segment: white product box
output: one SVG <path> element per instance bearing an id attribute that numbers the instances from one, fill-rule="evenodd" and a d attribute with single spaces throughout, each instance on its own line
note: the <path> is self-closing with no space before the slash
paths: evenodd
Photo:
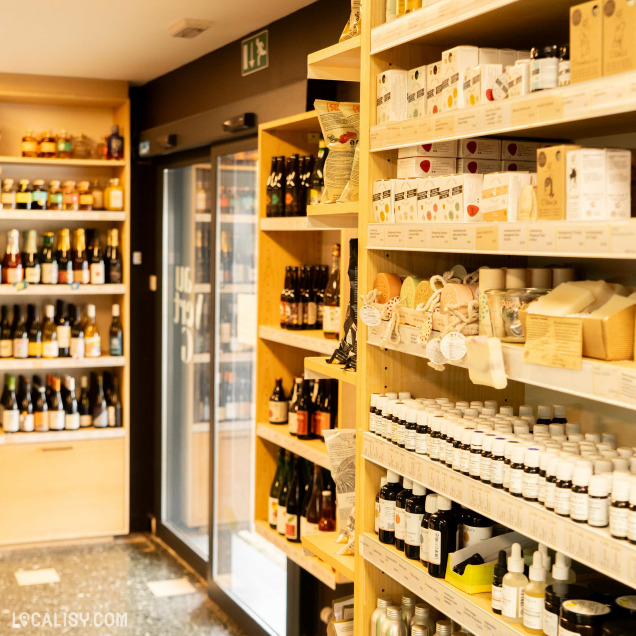
<path id="1" fill-rule="evenodd" d="M 443 111 L 456 109 L 464 107 L 463 81 L 465 71 L 479 64 L 479 51 L 478 47 L 470 46 L 457 46 L 442 53 L 442 62 L 443 68 L 442 72 L 444 84 L 443 95 Z"/>
<path id="2" fill-rule="evenodd" d="M 530 53 L 532 53 L 528 50 L 518 50 L 517 52 L 516 50 L 517 56 L 517 61 L 519 60 L 526 59 L 530 59 Z"/>
<path id="3" fill-rule="evenodd" d="M 500 161 L 491 159 L 477 159 L 462 158 L 457 159 L 456 168 L 456 172 L 459 174 L 465 173 L 480 174 L 485 174 L 491 172 L 497 172 L 500 167 Z"/>
<path id="4" fill-rule="evenodd" d="M 374 182 L 373 195 L 373 219 L 375 223 L 390 223 L 394 222 L 393 204 L 394 196 L 394 183 L 396 180 L 387 179 L 389 180 L 379 180 Z"/>
<path id="5" fill-rule="evenodd" d="M 485 48 L 479 47 L 479 53 L 478 55 L 479 59 L 478 63 L 480 66 L 486 64 L 499 64 L 500 53 L 500 49 L 496 48 Z"/>
<path id="6" fill-rule="evenodd" d="M 408 72 L 404 70 L 392 69 L 378 74 L 377 79 L 377 123 L 381 124 L 389 122 L 405 120 L 407 115 L 407 78 Z"/>
<path id="7" fill-rule="evenodd" d="M 481 138 L 465 139 L 460 140 L 458 157 L 462 158 L 499 159 L 501 155 L 501 140 L 497 139 Z"/>
<path id="8" fill-rule="evenodd" d="M 426 111 L 428 115 L 431 115 L 440 112 L 441 106 L 442 69 L 442 62 L 441 61 L 427 65 L 427 96 Z"/>
<path id="9" fill-rule="evenodd" d="M 427 95 L 426 91 L 427 65 L 417 67 L 408 71 L 407 86 L 407 118 L 417 118 L 426 115 L 426 109 Z"/>
<path id="10" fill-rule="evenodd" d="M 417 179 L 398 179 L 395 186 L 394 193 L 394 218 L 396 223 L 417 223 Z"/>
<path id="11" fill-rule="evenodd" d="M 500 171 L 521 171 L 536 172 L 536 161 L 526 161 L 506 160 L 502 160 Z"/>
<path id="12" fill-rule="evenodd" d="M 632 167 L 631 163 L 632 159 L 630 150 L 622 149 L 606 149 L 606 205 L 608 212 L 608 218 L 611 220 L 629 220 L 631 213 L 631 175 Z"/>
<path id="13" fill-rule="evenodd" d="M 398 159 L 397 174 L 398 178 L 418 178 L 447 175 L 455 173 L 455 158 L 433 157 L 423 158 L 417 157 Z"/>
<path id="14" fill-rule="evenodd" d="M 510 98 L 529 94 L 531 91 L 530 87 L 531 73 L 531 65 L 529 59 L 523 59 L 516 62 L 515 65 L 508 67 L 508 97 Z"/>
<path id="15" fill-rule="evenodd" d="M 440 187 L 438 207 L 438 218 L 443 222 L 470 222 L 480 220 L 480 202 L 483 179 L 482 175 L 471 175 L 452 175 L 443 179 Z"/>
<path id="16" fill-rule="evenodd" d="M 515 159 L 521 161 L 532 161 L 536 162 L 536 154 L 538 149 L 548 144 L 544 143 L 527 141 L 507 140 L 503 140 L 502 145 L 502 151 L 501 158 L 505 160 L 510 159 Z"/>
<path id="17" fill-rule="evenodd" d="M 434 182 L 434 178 L 416 178 L 417 190 L 417 197 L 418 215 L 417 213 L 418 222 L 425 222 L 430 219 L 425 218 L 428 208 L 428 201 L 430 186 L 430 184 Z"/>
<path id="18" fill-rule="evenodd" d="M 439 198 L 440 190 L 446 177 L 435 177 L 429 180 L 431 181 L 428 193 L 428 201 L 426 209 L 426 222 L 441 222 L 441 217 L 439 214 Z"/>
<path id="19" fill-rule="evenodd" d="M 517 172 L 499 172 L 484 175 L 481 199 L 481 204 L 484 222 L 514 222 L 518 220 L 518 205 L 522 188 L 531 183 L 531 173 Z"/>
<path id="20" fill-rule="evenodd" d="M 451 140 L 449 141 L 417 145 L 398 149 L 398 159 L 410 157 L 427 157 L 431 156 L 440 157 L 457 157 L 458 148 L 458 144 L 457 140 Z"/>
<path id="21" fill-rule="evenodd" d="M 517 51 L 512 49 L 500 49 L 499 54 L 499 62 L 505 67 L 514 65 L 517 59 Z"/>
<path id="22" fill-rule="evenodd" d="M 492 92 L 497 77 L 502 74 L 502 64 L 481 64 L 465 71 L 463 84 L 464 102 L 465 107 L 473 106 L 485 103 L 494 100 Z"/>

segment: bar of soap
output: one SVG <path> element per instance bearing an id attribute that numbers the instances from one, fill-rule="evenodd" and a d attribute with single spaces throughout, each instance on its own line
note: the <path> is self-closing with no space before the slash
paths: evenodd
<path id="1" fill-rule="evenodd" d="M 533 302 L 528 306 L 528 313 L 550 316 L 564 316 L 577 313 L 584 312 L 588 306 L 592 305 L 595 301 L 594 295 L 591 291 L 570 282 L 561 284 L 549 293 Z"/>
<path id="2" fill-rule="evenodd" d="M 619 295 L 614 295 L 602 306 L 590 313 L 590 317 L 595 318 L 604 318 L 613 316 L 624 309 L 633 306 L 636 302 L 636 294 L 632 294 L 632 297 L 626 297 Z"/>
<path id="3" fill-rule="evenodd" d="M 440 308 L 442 312 L 447 307 L 458 307 L 458 310 L 465 315 L 467 314 L 467 306 L 469 302 L 476 299 L 478 292 L 478 285 L 470 285 L 459 283 L 448 283 L 443 289 L 440 296 Z"/>
<path id="4" fill-rule="evenodd" d="M 415 291 L 414 306 L 416 308 L 421 304 L 426 304 L 433 294 L 434 293 L 429 281 L 430 280 L 422 280 L 418 285 Z"/>
<path id="5" fill-rule="evenodd" d="M 419 278 L 410 276 L 405 278 L 401 285 L 400 298 L 402 305 L 407 308 L 412 309 L 417 305 L 414 305 L 416 289 L 423 280 Z"/>
<path id="6" fill-rule="evenodd" d="M 571 284 L 581 288 L 589 290 L 594 296 L 595 300 L 585 311 L 592 312 L 606 304 L 612 297 L 615 293 L 611 286 L 604 281 L 593 281 L 588 280 L 584 281 L 572 281 Z"/>
<path id="7" fill-rule="evenodd" d="M 373 284 L 373 288 L 378 291 L 376 302 L 383 304 L 387 303 L 390 299 L 400 295 L 402 284 L 401 278 L 397 274 L 389 273 L 381 273 L 376 276 Z"/>

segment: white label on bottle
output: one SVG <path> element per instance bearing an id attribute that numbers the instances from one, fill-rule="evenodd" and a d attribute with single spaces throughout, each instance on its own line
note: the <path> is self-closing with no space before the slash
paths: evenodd
<path id="1" fill-rule="evenodd" d="M 323 331 L 327 333 L 334 333 L 339 334 L 340 330 L 340 307 L 333 307 L 325 306 L 323 314 Z"/>
<path id="2" fill-rule="evenodd" d="M 13 356 L 13 340 L 0 340 L 0 357 L 5 358 L 9 358 Z"/>
<path id="3" fill-rule="evenodd" d="M 398 437 L 397 435 L 398 446 L 405 447 L 405 437 L 406 435 L 405 426 L 403 423 L 399 423 L 401 424 L 398 424 Z"/>
<path id="4" fill-rule="evenodd" d="M 319 528 L 317 523 L 309 523 L 305 517 L 301 517 L 301 528 L 300 533 L 301 537 L 306 536 L 317 534 L 319 533 Z"/>
<path id="5" fill-rule="evenodd" d="M 19 427 L 21 431 L 26 432 L 30 432 L 34 431 L 34 415 L 26 412 L 21 412 L 19 418 Z"/>
<path id="6" fill-rule="evenodd" d="M 299 539 L 298 516 L 294 514 L 286 514 L 285 535 L 287 539 L 296 541 Z"/>
<path id="7" fill-rule="evenodd" d="M 497 610 L 501 611 L 502 607 L 502 586 L 497 586 L 493 584 L 491 590 L 491 607 L 493 610 Z"/>
<path id="8" fill-rule="evenodd" d="M 86 428 L 92 426 L 92 417 L 89 415 L 80 415 L 80 428 Z"/>
<path id="9" fill-rule="evenodd" d="M 119 210 L 123 208 L 123 191 L 121 190 L 114 189 L 110 191 L 110 210 Z"/>
<path id="10" fill-rule="evenodd" d="M 428 533 L 428 562 L 437 565 L 441 565 L 442 549 L 442 544 L 441 531 L 433 530 L 429 528 Z"/>
<path id="11" fill-rule="evenodd" d="M 288 404 L 289 404 L 287 400 L 280 401 L 270 400 L 269 403 L 269 422 L 275 424 L 285 424 L 288 420 Z"/>
<path id="12" fill-rule="evenodd" d="M 521 587 L 514 587 L 506 585 L 503 585 L 502 594 L 502 615 L 506 617 L 515 619 L 522 618 L 523 614 L 524 594 L 524 589 Z"/>
<path id="13" fill-rule="evenodd" d="M 480 473 L 481 455 L 477 453 L 471 453 L 469 460 L 469 472 L 470 476 L 474 476 L 479 477 Z"/>
<path id="14" fill-rule="evenodd" d="M 569 516 L 570 512 L 570 502 L 571 488 L 555 488 L 555 499 L 554 501 L 555 505 L 554 509 L 556 513 L 562 516 Z"/>
<path id="15" fill-rule="evenodd" d="M 384 419 L 382 415 L 378 414 L 377 416 L 376 414 L 375 429 L 375 434 L 379 437 L 383 437 L 384 423 Z"/>
<path id="16" fill-rule="evenodd" d="M 636 511 L 630 510 L 628 514 L 628 525 L 627 536 L 628 540 L 632 541 L 636 541 Z"/>
<path id="17" fill-rule="evenodd" d="M 510 494 L 517 494 L 521 495 L 523 491 L 523 476 L 524 474 L 523 469 L 519 469 L 515 468 L 510 470 L 509 488 Z"/>
<path id="18" fill-rule="evenodd" d="M 378 534 L 379 529 L 379 525 L 380 509 L 379 500 L 376 500 L 375 505 L 375 512 L 374 525 L 375 533 Z"/>
<path id="19" fill-rule="evenodd" d="M 398 422 L 392 420 L 391 425 L 391 435 L 390 439 L 397 444 L 398 440 L 398 436 L 399 438 L 398 431 L 399 427 Z"/>
<path id="20" fill-rule="evenodd" d="M 288 416 L 289 430 L 290 434 L 297 434 L 297 421 L 298 423 L 297 414 L 293 410 L 289 410 Z"/>
<path id="21" fill-rule="evenodd" d="M 610 533 L 613 537 L 624 538 L 627 536 L 628 519 L 628 508 L 618 508 L 610 505 L 609 516 L 609 527 Z"/>
<path id="22" fill-rule="evenodd" d="M 504 489 L 509 489 L 510 477 L 510 471 L 511 473 L 510 465 L 504 461 L 503 470 L 503 485 Z"/>
<path id="23" fill-rule="evenodd" d="M 570 517 L 575 520 L 580 521 L 587 521 L 588 515 L 588 493 L 582 493 L 572 492 L 570 499 Z"/>
<path id="24" fill-rule="evenodd" d="M 71 332 L 70 326 L 66 325 L 57 326 L 57 343 L 60 348 L 70 348 Z"/>
<path id="25" fill-rule="evenodd" d="M 45 432 L 49 430 L 49 423 L 48 412 L 40 412 L 34 412 L 34 421 L 35 431 L 40 432 Z"/>
<path id="26" fill-rule="evenodd" d="M 58 266 L 56 261 L 51 263 L 42 263 L 41 268 L 41 276 L 43 284 L 58 284 Z"/>
<path id="27" fill-rule="evenodd" d="M 542 615 L 545 602 L 545 597 L 535 597 L 526 594 L 524 597 L 523 608 L 523 624 L 526 628 L 533 629 L 542 629 Z"/>
<path id="28" fill-rule="evenodd" d="M 396 502 L 394 501 L 384 499 L 380 496 L 379 506 L 380 504 L 380 512 L 379 529 L 385 531 L 395 531 L 395 518 Z"/>
<path id="29" fill-rule="evenodd" d="M 427 450 L 426 443 L 426 435 L 422 433 L 416 433 L 415 440 L 415 452 L 418 454 L 425 455 Z"/>
<path id="30" fill-rule="evenodd" d="M 109 405 L 107 408 L 108 426 L 111 427 L 115 427 L 116 425 L 116 411 L 115 406 Z"/>
<path id="31" fill-rule="evenodd" d="M 409 512 L 405 512 L 405 543 L 411 546 L 420 546 L 420 536 L 421 522 L 424 514 L 418 514 Z"/>
<path id="32" fill-rule="evenodd" d="M 23 359 L 28 357 L 28 340 L 21 338 L 18 339 L 14 339 L 13 344 L 13 357 Z"/>
<path id="33" fill-rule="evenodd" d="M 43 358 L 55 358 L 59 357 L 59 345 L 57 341 L 49 341 L 43 342 L 42 352 Z"/>
<path id="34" fill-rule="evenodd" d="M 286 516 L 286 507 L 279 505 L 277 509 L 277 532 L 282 535 L 285 535 Z"/>
<path id="35" fill-rule="evenodd" d="M 544 608 L 543 613 L 542 628 L 545 636 L 558 636 L 558 628 L 559 618 L 558 614 L 553 613 Z"/>
<path id="36" fill-rule="evenodd" d="M 70 345 L 70 354 L 73 359 L 84 359 L 85 355 L 85 341 L 83 337 L 79 338 L 71 338 Z"/>
<path id="37" fill-rule="evenodd" d="M 49 412 L 49 430 L 64 430 L 65 426 L 65 412 L 63 411 L 53 410 Z"/>
<path id="38" fill-rule="evenodd" d="M 404 540 L 405 536 L 405 530 L 406 526 L 405 519 L 405 512 L 404 508 L 396 505 L 395 512 L 395 538 L 398 539 Z"/>
<path id="39" fill-rule="evenodd" d="M 538 481 L 537 500 L 541 503 L 545 502 L 546 488 L 546 480 L 545 476 L 540 475 Z"/>
<path id="40" fill-rule="evenodd" d="M 458 447 L 454 447 L 452 453 L 452 467 L 454 471 L 460 472 L 461 464 L 461 449 Z"/>
<path id="41" fill-rule="evenodd" d="M 25 280 L 30 284 L 39 284 L 41 277 L 41 272 L 39 265 L 35 267 L 30 267 L 25 269 Z"/>
<path id="42" fill-rule="evenodd" d="M 537 499 L 538 497 L 539 473 L 530 473 L 524 472 L 522 480 L 523 497 L 527 499 Z"/>
<path id="43" fill-rule="evenodd" d="M 268 521 L 271 526 L 277 526 L 277 521 L 278 497 L 271 497 L 271 495 L 268 499 Z"/>
<path id="44" fill-rule="evenodd" d="M 420 559 L 428 562 L 429 544 L 429 532 L 427 528 L 420 526 Z"/>
<path id="45" fill-rule="evenodd" d="M 463 523 L 463 546 L 466 547 L 473 546 L 478 543 L 492 538 L 493 530 L 493 526 L 485 527 L 470 526 L 470 525 Z"/>
<path id="46" fill-rule="evenodd" d="M 93 413 L 93 427 L 98 428 L 106 428 L 108 425 L 108 415 L 107 410 L 104 410 L 97 413 L 97 414 Z"/>
<path id="47" fill-rule="evenodd" d="M 369 415 L 369 432 L 374 433 L 375 433 L 376 429 L 376 425 L 375 414 L 370 412 Z"/>
<path id="48" fill-rule="evenodd" d="M 73 270 L 73 281 L 83 285 L 88 285 L 90 282 L 90 271 L 88 267 L 84 269 Z"/>
<path id="49" fill-rule="evenodd" d="M 90 284 L 105 284 L 105 266 L 103 260 L 98 263 L 90 263 Z"/>
<path id="50" fill-rule="evenodd" d="M 65 430 L 78 430 L 80 427 L 80 422 L 79 413 L 74 413 L 72 414 L 66 414 L 65 419 Z"/>
<path id="51" fill-rule="evenodd" d="M 415 429 L 405 429 L 405 439 L 404 441 L 406 450 L 412 451 L 416 451 L 416 436 Z"/>
<path id="52" fill-rule="evenodd" d="M 496 485 L 503 485 L 503 476 L 504 462 L 502 458 L 501 459 L 492 460 L 491 473 L 491 484 Z"/>
<path id="53" fill-rule="evenodd" d="M 5 268 L 6 274 L 7 283 L 11 284 L 21 282 L 23 277 L 22 267 L 21 266 L 14 268 Z"/>
<path id="54" fill-rule="evenodd" d="M 546 481 L 545 507 L 552 510 L 555 506 L 556 488 L 556 482 L 552 482 Z"/>
<path id="55" fill-rule="evenodd" d="M 101 339 L 98 333 L 93 336 L 85 338 L 85 357 L 101 357 Z"/>
<path id="56" fill-rule="evenodd" d="M 480 462 L 480 478 L 482 481 L 489 482 L 491 477 L 491 468 L 492 460 L 490 457 L 486 457 L 482 456 Z"/>
<path id="57" fill-rule="evenodd" d="M 430 436 L 430 444 L 428 444 L 428 451 L 429 457 L 433 460 L 439 460 L 439 438 L 434 437 Z"/>
<path id="58" fill-rule="evenodd" d="M 19 431 L 20 427 L 20 414 L 18 410 L 8 409 L 4 408 L 2 415 L 2 421 L 3 429 L 5 433 L 14 433 Z"/>
<path id="59" fill-rule="evenodd" d="M 464 474 L 469 474 L 470 464 L 470 451 L 463 449 L 461 449 L 460 454 L 460 472 Z"/>

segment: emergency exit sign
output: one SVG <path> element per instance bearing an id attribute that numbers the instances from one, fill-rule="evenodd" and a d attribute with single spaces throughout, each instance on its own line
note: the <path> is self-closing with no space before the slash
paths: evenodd
<path id="1" fill-rule="evenodd" d="M 242 55 L 241 68 L 242 76 L 245 76 L 268 67 L 269 60 L 268 51 L 268 29 L 243 40 L 241 44 Z"/>

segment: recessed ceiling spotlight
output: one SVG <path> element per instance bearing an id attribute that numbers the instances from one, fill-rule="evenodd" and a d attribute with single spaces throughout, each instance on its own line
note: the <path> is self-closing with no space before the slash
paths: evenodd
<path id="1" fill-rule="evenodd" d="M 191 39 L 196 37 L 211 27 L 212 22 L 207 20 L 183 18 L 174 24 L 168 29 L 172 37 L 188 39 Z"/>

